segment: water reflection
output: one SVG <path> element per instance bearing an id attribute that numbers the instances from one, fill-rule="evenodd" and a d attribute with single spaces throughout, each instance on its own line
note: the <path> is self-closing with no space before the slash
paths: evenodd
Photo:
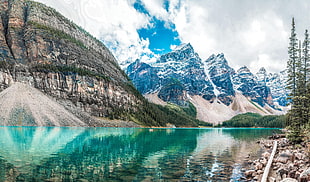
<path id="1" fill-rule="evenodd" d="M 226 180 L 231 178 L 238 155 L 249 142 L 242 139 L 241 135 L 250 135 L 255 132 L 251 140 L 270 134 L 273 130 L 244 130 L 243 134 L 236 130 L 220 129 L 145 129 L 123 128 L 65 128 L 43 127 L 0 127 L 0 181 L 42 181 L 46 180 L 61 181 L 75 181 L 79 180 L 98 181 L 197 181 L 208 181 Z"/>

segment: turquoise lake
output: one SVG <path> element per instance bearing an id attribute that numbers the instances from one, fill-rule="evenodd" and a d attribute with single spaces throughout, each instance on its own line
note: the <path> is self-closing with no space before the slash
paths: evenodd
<path id="1" fill-rule="evenodd" d="M 241 164 L 248 152 L 257 152 L 258 147 L 255 141 L 279 131 L 275 129 L 162 129 L 128 128 L 81 128 L 59 127 L 0 127 L 0 181 L 79 181 L 83 182 L 92 181 L 237 181 L 242 174 L 240 170 Z"/>

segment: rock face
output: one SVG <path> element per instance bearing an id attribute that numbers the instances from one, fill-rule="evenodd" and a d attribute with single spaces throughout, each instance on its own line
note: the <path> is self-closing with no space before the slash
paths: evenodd
<path id="1" fill-rule="evenodd" d="M 228 64 L 227 60 L 225 59 L 224 54 L 220 54 L 216 56 L 215 55 L 211 55 L 205 62 L 206 69 L 206 73 L 209 75 L 212 82 L 215 88 L 215 92 L 220 101 L 224 103 L 225 105 L 229 105 L 231 104 L 233 100 L 232 99 L 235 95 L 235 89 L 234 91 L 231 75 L 233 75 L 235 72 Z"/>
<path id="2" fill-rule="evenodd" d="M 280 106 L 286 106 L 289 104 L 287 99 L 286 99 L 288 96 L 288 92 L 286 88 L 286 85 L 287 75 L 285 70 L 280 72 L 281 73 L 269 73 L 264 69 L 266 68 L 261 68 L 257 74 L 256 72 L 258 83 L 261 83 L 259 84 L 267 86 L 270 88 L 272 95 L 274 103 Z"/>
<path id="3" fill-rule="evenodd" d="M 31 1 L 23 0 L 7 0 L 1 1 L 0 8 L 1 12 L 0 21 L 0 92 L 15 82 L 22 82 L 38 89 L 42 91 L 46 94 L 61 101 L 68 101 L 75 107 L 96 117 L 110 116 L 117 112 L 125 112 L 134 111 L 138 106 L 141 101 L 136 95 L 125 74 L 119 67 L 115 59 L 111 53 L 104 45 L 82 29 L 58 13 L 57 11 L 42 4 Z"/>
<path id="4" fill-rule="evenodd" d="M 188 98 L 187 97 L 186 91 L 181 83 L 176 80 L 171 80 L 170 82 L 166 83 L 164 87 L 161 88 L 158 94 L 158 97 L 163 100 L 171 102 L 181 106 L 187 106 L 188 103 L 187 102 Z"/>
<path id="5" fill-rule="evenodd" d="M 137 59 L 135 62 L 128 66 L 127 70 L 128 76 L 132 79 L 133 83 L 136 87 L 142 94 L 146 94 L 150 92 L 152 92 L 159 89 L 160 84 L 160 80 L 157 74 L 159 74 L 158 73 L 157 69 L 145 63 L 141 63 L 140 60 Z"/>
<path id="6" fill-rule="evenodd" d="M 251 98 L 251 100 L 257 103 L 261 106 L 264 106 L 266 103 L 273 107 L 273 102 L 271 92 L 269 87 L 263 84 L 261 84 L 257 81 L 257 77 L 253 74 L 252 75 L 251 71 L 245 66 L 239 69 L 235 75 L 233 75 L 233 80 L 236 90 L 240 91 L 246 96 Z"/>
<path id="7" fill-rule="evenodd" d="M 223 54 L 211 55 L 206 61 L 202 61 L 199 56 L 194 50 L 191 44 L 185 44 L 178 47 L 171 52 L 161 56 L 155 63 L 148 64 L 137 61 L 128 66 L 126 71 L 130 78 L 141 93 L 145 95 L 157 94 L 159 98 L 166 102 L 170 102 L 185 107 L 187 102 L 192 102 L 196 106 L 198 114 L 198 118 L 209 122 L 229 120 L 234 115 L 246 112 L 256 112 L 262 114 L 282 114 L 277 111 L 278 105 L 283 106 L 287 91 L 284 89 L 285 80 L 284 76 L 277 77 L 278 74 L 267 74 L 266 70 L 262 68 L 256 76 L 245 66 L 236 71 L 229 66 L 228 62 Z M 224 117 L 217 114 L 212 114 L 212 112 L 223 112 Z M 179 83 L 176 85 L 171 83 L 171 79 L 175 83 Z M 160 103 L 157 98 L 153 102 Z"/>

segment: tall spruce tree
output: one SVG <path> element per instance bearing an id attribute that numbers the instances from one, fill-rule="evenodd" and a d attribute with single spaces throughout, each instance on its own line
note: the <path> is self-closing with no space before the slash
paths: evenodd
<path id="1" fill-rule="evenodd" d="M 293 17 L 292 19 L 292 23 L 291 34 L 289 39 L 289 43 L 288 52 L 289 58 L 287 64 L 287 70 L 288 76 L 287 85 L 287 89 L 291 91 L 288 98 L 291 102 L 291 107 L 292 107 L 287 117 L 287 121 L 286 125 L 295 128 L 294 123 L 295 125 L 294 121 L 296 117 L 294 111 L 295 113 L 294 97 L 296 96 L 297 78 L 297 70 L 296 65 L 298 61 L 298 51 L 299 53 L 298 46 L 298 41 L 296 32 L 295 27 L 295 21 Z"/>
<path id="2" fill-rule="evenodd" d="M 309 80 L 309 72 L 308 74 L 310 67 L 310 56 L 309 51 L 310 47 L 309 46 L 310 43 L 308 30 L 305 30 L 305 32 L 304 36 L 305 36 L 303 44 L 303 58 L 302 56 L 303 62 L 302 61 L 303 67 L 303 73 L 304 79 L 303 77 L 304 83 L 303 83 L 305 90 L 304 88 L 304 93 L 305 95 L 307 91 L 307 87 Z"/>
<path id="3" fill-rule="evenodd" d="M 297 74 L 296 64 L 298 60 L 298 41 L 296 32 L 295 27 L 295 21 L 293 17 L 292 20 L 292 25 L 291 34 L 289 40 L 289 45 L 288 49 L 289 59 L 287 63 L 288 76 L 287 85 L 287 90 L 288 88 L 291 92 L 290 96 L 289 94 L 289 99 L 292 99 L 295 95 L 296 97 L 296 88 L 297 84 L 296 79 L 296 72 Z"/>
<path id="4" fill-rule="evenodd" d="M 296 81 L 296 87 L 295 96 L 294 94 L 293 99 L 294 101 L 294 97 L 299 96 L 303 95 L 304 91 L 303 87 L 304 83 L 303 61 L 303 57 L 302 52 L 303 48 L 301 44 L 301 42 L 299 39 L 298 50 L 298 57 L 295 64 L 296 71 L 295 75 Z"/>
<path id="5" fill-rule="evenodd" d="M 309 35 L 308 30 L 305 30 L 304 36 L 303 47 L 302 66 L 302 71 L 301 69 L 302 75 L 303 77 L 301 82 L 302 84 L 302 88 L 300 89 L 302 98 L 303 98 L 303 118 L 302 122 L 305 126 L 309 124 L 310 110 L 309 111 L 310 105 L 309 100 L 310 98 L 309 91 L 309 72 L 310 66 L 309 61 L 310 63 L 309 47 L 309 43 L 310 43 L 309 39 Z"/>
<path id="6" fill-rule="evenodd" d="M 302 68 L 303 78 L 303 90 L 302 88 L 303 93 L 302 94 L 304 102 L 303 104 L 304 108 L 303 119 L 303 123 L 306 126 L 310 127 L 310 86 L 309 82 L 310 70 L 310 56 L 309 52 L 310 46 L 309 34 L 307 29 L 306 29 L 304 34 L 303 49 L 303 55 L 302 59 L 303 59 L 302 65 L 303 69 Z"/>

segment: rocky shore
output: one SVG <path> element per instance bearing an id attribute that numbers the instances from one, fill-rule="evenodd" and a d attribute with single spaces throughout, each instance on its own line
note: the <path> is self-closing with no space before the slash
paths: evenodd
<path id="1" fill-rule="evenodd" d="M 259 159 L 254 160 L 250 160 L 250 159 L 246 161 L 249 165 L 244 173 L 245 177 L 245 181 L 261 181 L 264 171 L 272 151 L 274 140 L 278 142 L 276 154 L 275 155 L 271 166 L 267 180 L 269 182 L 310 182 L 310 143 L 303 142 L 303 143 L 295 145 L 291 144 L 287 138 L 283 135 L 276 135 L 271 137 L 267 140 L 262 140 L 258 141 L 258 142 L 262 148 L 263 152 Z"/>

